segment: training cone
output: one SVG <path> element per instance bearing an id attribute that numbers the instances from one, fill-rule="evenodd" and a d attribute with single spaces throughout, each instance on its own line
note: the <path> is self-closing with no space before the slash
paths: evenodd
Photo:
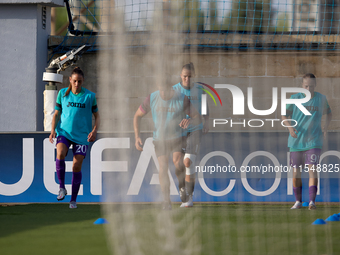
<path id="1" fill-rule="evenodd" d="M 328 224 L 322 219 L 318 219 L 316 220 L 311 224 L 314 225 L 321 225 Z"/>
<path id="2" fill-rule="evenodd" d="M 308 207 L 309 205 L 309 203 L 307 202 L 303 202 L 302 205 L 304 207 Z"/>
<path id="3" fill-rule="evenodd" d="M 339 216 L 336 214 L 334 214 L 330 216 L 325 220 L 329 219 L 329 221 L 339 221 Z"/>
<path id="4" fill-rule="evenodd" d="M 106 224 L 109 222 L 105 219 L 103 218 L 99 218 L 93 223 L 96 224 Z"/>
<path id="5" fill-rule="evenodd" d="M 333 215 L 329 216 L 326 220 L 327 221 L 339 221 L 339 218 L 337 216 Z"/>

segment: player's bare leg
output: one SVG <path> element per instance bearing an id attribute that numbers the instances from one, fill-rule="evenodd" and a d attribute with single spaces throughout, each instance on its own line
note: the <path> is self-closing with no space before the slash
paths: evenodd
<path id="1" fill-rule="evenodd" d="M 316 199 L 318 181 L 317 172 L 315 168 L 316 166 L 312 164 L 310 164 L 308 165 L 309 173 L 309 210 L 313 210 L 316 209 L 315 202 L 315 197 Z"/>
<path id="2" fill-rule="evenodd" d="M 163 210 L 171 210 L 170 190 L 170 181 L 168 173 L 168 157 L 167 155 L 163 155 L 158 157 L 159 167 L 160 167 L 159 172 L 159 179 L 161 187 L 161 189 L 163 197 Z"/>
<path id="3" fill-rule="evenodd" d="M 179 183 L 179 187 L 180 197 L 182 202 L 187 202 L 187 192 L 185 188 L 185 168 L 183 163 L 183 159 L 184 155 L 182 152 L 174 152 L 173 155 L 173 162 L 175 166 L 176 170 L 175 172 Z"/>
<path id="4" fill-rule="evenodd" d="M 185 155 L 184 164 L 186 168 L 186 172 L 185 183 L 186 188 L 189 198 L 187 203 L 180 207 L 192 207 L 193 205 L 193 195 L 195 183 L 195 174 L 193 166 L 193 162 L 196 157 L 196 155 L 191 154 L 187 154 Z"/>
<path id="5" fill-rule="evenodd" d="M 293 189 L 296 201 L 292 208 L 290 209 L 300 209 L 302 206 L 302 186 L 301 173 L 299 168 L 293 168 Z"/>

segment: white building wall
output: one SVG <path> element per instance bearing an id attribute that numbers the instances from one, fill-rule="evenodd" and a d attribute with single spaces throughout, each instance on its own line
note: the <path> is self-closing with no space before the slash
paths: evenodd
<path id="1" fill-rule="evenodd" d="M 30 4 L 22 4 L 16 0 L 14 5 L 11 0 L 2 0 L 0 3 L 0 108 L 0 132 L 13 131 L 43 131 L 43 99 L 44 83 L 42 80 L 42 75 L 47 64 L 47 57 L 48 50 L 47 46 L 48 37 L 50 33 L 51 7 L 46 7 L 46 25 L 43 29 L 42 18 L 42 9 L 44 6 L 32 0 Z M 52 5 L 51 1 L 41 1 L 45 4 Z"/>

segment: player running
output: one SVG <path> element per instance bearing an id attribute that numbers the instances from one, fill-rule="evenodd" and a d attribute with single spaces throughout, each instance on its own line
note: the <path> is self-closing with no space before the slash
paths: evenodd
<path id="1" fill-rule="evenodd" d="M 84 80 L 84 72 L 77 66 L 72 72 L 69 78 L 70 84 L 68 88 L 64 88 L 59 91 L 56 102 L 55 113 L 53 117 L 51 133 L 48 140 L 53 144 L 53 140 L 57 135 L 56 149 L 57 147 L 56 169 L 60 185 L 60 189 L 56 200 L 63 200 L 67 194 L 65 187 L 65 158 L 68 152 L 70 145 L 72 145 L 73 155 L 73 165 L 72 169 L 73 173 L 72 182 L 72 193 L 69 208 L 73 209 L 77 207 L 76 201 L 82 178 L 81 167 L 87 151 L 89 142 L 95 141 L 100 121 L 100 117 L 98 111 L 96 99 L 94 93 L 82 87 Z M 95 119 L 94 127 L 92 129 L 92 113 Z"/>
<path id="2" fill-rule="evenodd" d="M 310 91 L 311 95 L 311 99 L 302 105 L 312 114 L 310 115 L 305 115 L 294 105 L 287 105 L 287 112 L 286 116 L 281 116 L 284 121 L 289 116 L 297 122 L 297 126 L 288 128 L 290 134 L 288 140 L 288 146 L 290 149 L 290 162 L 293 169 L 293 188 L 296 201 L 294 205 L 291 209 L 300 209 L 302 206 L 302 187 L 301 172 L 305 165 L 308 165 L 309 177 L 309 209 L 311 210 L 316 209 L 315 202 L 317 191 L 318 180 L 317 175 L 316 166 L 319 162 L 321 151 L 323 144 L 323 138 L 326 138 L 327 130 L 332 118 L 331 110 L 327 101 L 326 96 L 314 91 L 316 86 L 316 77 L 310 73 L 303 76 L 302 87 Z M 302 92 L 291 96 L 291 98 L 297 99 L 306 97 Z M 326 114 L 326 120 L 323 129 L 321 126 L 321 120 L 323 114 Z"/>
<path id="3" fill-rule="evenodd" d="M 193 207 L 193 194 L 195 183 L 195 168 L 194 163 L 200 146 L 201 136 L 209 131 L 208 120 L 210 115 L 204 115 L 204 125 L 202 122 L 197 124 L 190 124 L 187 130 L 186 147 L 184 159 L 184 164 L 186 168 L 185 185 L 186 192 L 188 196 L 187 202 L 182 203 L 180 207 Z M 201 115 L 201 101 L 203 92 L 202 87 L 196 83 L 191 82 L 191 78 L 195 75 L 194 65 L 190 63 L 183 66 L 181 72 L 181 82 L 173 86 L 174 89 L 184 94 L 189 98 L 191 103 Z"/>
<path id="4" fill-rule="evenodd" d="M 183 162 L 184 151 L 183 151 L 186 133 L 185 129 L 187 128 L 191 120 L 185 118 L 187 114 L 193 119 L 192 123 L 197 120 L 199 115 L 190 104 L 188 97 L 181 93 L 173 90 L 171 86 L 160 86 L 158 91 L 151 93 L 140 106 L 136 112 L 134 118 L 135 145 L 137 150 L 142 151 L 142 141 L 140 137 L 140 120 L 149 112 L 151 112 L 154 125 L 153 137 L 153 141 L 157 158 L 159 163 L 159 178 L 163 199 L 162 210 L 170 210 L 172 209 L 170 197 L 170 182 L 168 172 L 168 163 L 169 157 L 172 153 L 172 159 L 176 169 L 175 172 L 179 182 L 179 187 L 181 200 L 185 202 L 186 196 L 183 192 L 185 184 L 184 182 L 185 174 Z"/>

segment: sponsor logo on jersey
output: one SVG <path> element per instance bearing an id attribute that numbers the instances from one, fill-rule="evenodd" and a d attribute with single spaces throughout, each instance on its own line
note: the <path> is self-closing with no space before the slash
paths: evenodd
<path id="1" fill-rule="evenodd" d="M 198 96 L 188 96 L 188 99 L 191 100 L 198 100 Z"/>
<path id="2" fill-rule="evenodd" d="M 305 106 L 305 107 L 309 112 L 318 111 L 319 111 L 319 107 L 317 106 Z"/>
<path id="3" fill-rule="evenodd" d="M 68 102 L 67 108 L 68 107 L 73 107 L 82 108 L 86 108 L 85 105 L 85 103 L 78 103 L 72 102 Z"/>

